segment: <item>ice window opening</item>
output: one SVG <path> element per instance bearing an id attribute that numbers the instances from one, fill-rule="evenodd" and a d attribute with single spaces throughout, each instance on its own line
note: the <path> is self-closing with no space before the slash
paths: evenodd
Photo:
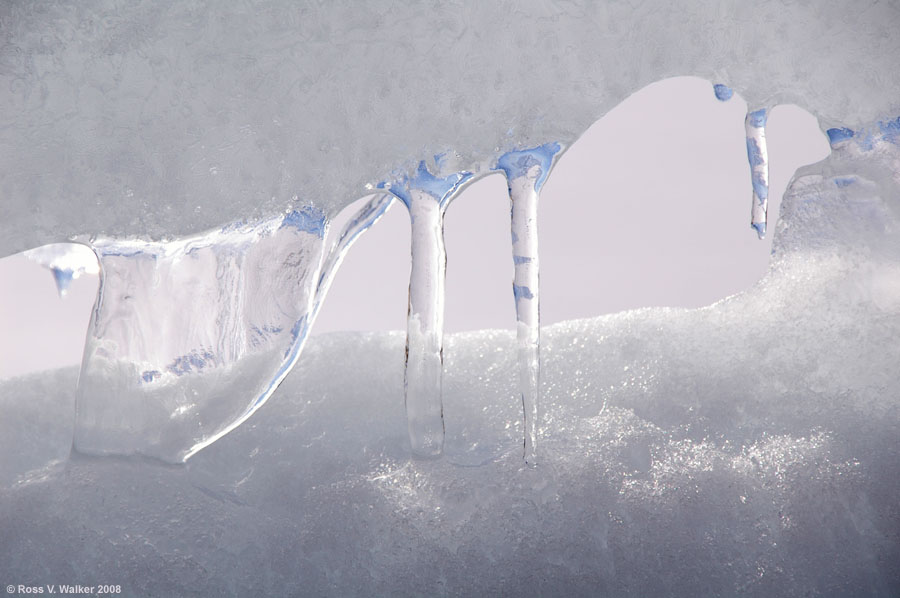
<path id="1" fill-rule="evenodd" d="M 710 82 L 693 76 L 663 80 L 636 92 L 589 128 L 560 158 L 543 188 L 539 208 L 542 289 L 541 318 L 543 325 L 652 306 L 699 308 L 753 286 L 766 271 L 771 254 L 772 232 L 760 242 L 750 225 L 753 188 L 745 141 L 746 103 L 738 95 L 723 103 L 715 98 Z M 515 321 L 507 293 L 514 269 L 508 253 L 509 199 L 502 173 L 484 175 L 460 191 L 446 211 L 444 235 L 447 248 L 446 332 L 514 328 Z M 375 228 L 367 233 L 346 258 L 312 333 L 405 329 L 405 296 L 409 273 L 409 222 L 406 214 L 395 206 Z M 776 105 L 767 122 L 771 170 L 769 213 L 770 230 L 777 220 L 781 197 L 796 169 L 826 157 L 830 148 L 814 117 L 795 105 Z"/>

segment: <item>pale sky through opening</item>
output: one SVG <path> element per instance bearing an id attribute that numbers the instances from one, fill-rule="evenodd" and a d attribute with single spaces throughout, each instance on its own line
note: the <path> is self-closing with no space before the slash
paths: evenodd
<path id="1" fill-rule="evenodd" d="M 709 81 L 685 77 L 658 82 L 634 94 L 594 125 L 562 157 L 544 186 L 540 207 L 541 310 L 543 324 L 649 306 L 700 307 L 750 287 L 766 272 L 781 197 L 796 167 L 826 158 L 830 149 L 813 116 L 794 106 L 779 106 L 771 113 L 767 128 L 770 170 L 769 235 L 761 242 L 749 226 L 751 190 L 743 127 L 746 105 L 737 95 L 727 102 L 716 101 Z M 447 331 L 514 327 L 515 317 L 511 288 L 512 268 L 509 226 L 509 201 L 503 176 L 491 175 L 472 184 L 451 204 L 445 219 L 445 235 L 448 255 L 446 321 Z M 60 300 L 50 271 L 16 254 L 0 261 L 0 378 L 79 363 L 98 277 L 84 276 L 71 282 L 66 298 Z M 409 221 L 403 205 L 395 205 L 377 226 L 361 237 L 342 264 L 312 334 L 343 330 L 401 330 L 405 328 L 409 269 Z M 332 227 L 339 230 L 350 209 Z"/>

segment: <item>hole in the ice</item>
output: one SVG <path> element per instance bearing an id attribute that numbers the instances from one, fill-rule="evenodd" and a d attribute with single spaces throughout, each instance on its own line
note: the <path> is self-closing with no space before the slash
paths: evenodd
<path id="1" fill-rule="evenodd" d="M 744 128 L 747 104 L 735 94 L 727 103 L 716 99 L 711 83 L 692 76 L 664 80 L 640 90 L 592 126 L 561 158 L 544 186 L 540 206 L 541 307 L 543 324 L 649 306 L 699 307 L 749 288 L 767 271 L 782 194 L 797 167 L 823 159 L 831 151 L 813 116 L 794 105 L 778 106 L 771 112 L 766 130 L 770 163 L 769 234 L 761 242 L 750 227 L 751 187 Z M 450 205 L 444 222 L 448 258 L 446 313 L 446 331 L 514 327 L 515 318 L 511 290 L 512 269 L 509 228 L 509 202 L 503 177 L 490 175 L 470 185 Z M 404 329 L 409 267 L 409 220 L 402 205 L 398 205 L 351 250 L 335 281 L 314 331 Z"/>
<path id="2" fill-rule="evenodd" d="M 95 254 L 86 246 L 74 242 L 48 245 L 0 259 L 0 328 L 3 332 L 0 341 L 0 378 L 8 378 L 40 371 L 78 365 L 81 361 L 87 328 L 98 287 L 98 264 Z"/>
<path id="3" fill-rule="evenodd" d="M 540 207 L 542 319 L 545 324 L 639 307 L 660 305 L 698 307 L 750 287 L 766 272 L 773 233 L 760 243 L 749 226 L 750 186 L 743 127 L 746 104 L 737 95 L 727 102 L 717 100 L 708 81 L 688 77 L 665 80 L 638 91 L 597 123 L 562 157 L 544 187 Z M 446 331 L 514 326 L 509 237 L 509 203 L 503 177 L 495 174 L 475 182 L 456 198 L 446 214 L 445 231 L 448 254 Z M 51 272 L 19 255 L 1 260 L 0 315 L 4 337 L 0 345 L 0 378 L 79 362 L 97 282 L 91 275 L 72 281 L 66 301 L 60 301 Z M 399 202 L 348 252 L 313 330 L 405 330 L 409 270 L 409 219 Z M 829 147 L 812 116 L 796 106 L 778 106 L 768 119 L 770 177 L 769 230 L 773 232 L 782 194 L 796 167 L 827 157 Z M 345 219 L 356 210 L 356 204 L 344 210 Z"/>
<path id="4" fill-rule="evenodd" d="M 410 226 L 406 208 L 397 200 L 379 222 L 359 238 L 344 259 L 335 276 L 312 330 L 313 335 L 336 331 L 372 331 L 405 330 L 410 268 Z M 342 230 L 343 226 L 369 198 L 365 197 L 344 208 L 331 225 L 328 242 Z"/>
<path id="5" fill-rule="evenodd" d="M 700 307 L 752 287 L 767 271 L 781 198 L 796 168 L 825 158 L 831 150 L 813 115 L 793 105 L 778 106 L 771 112 L 766 129 L 769 152 L 769 233 L 762 242 L 750 227 L 751 183 L 745 143 L 744 120 L 748 105 L 736 95 L 724 102 L 717 99 L 709 82 L 691 76 L 658 81 L 634 94 L 591 127 L 559 161 L 544 187 L 540 207 L 542 322 L 549 323 L 649 306 Z"/>

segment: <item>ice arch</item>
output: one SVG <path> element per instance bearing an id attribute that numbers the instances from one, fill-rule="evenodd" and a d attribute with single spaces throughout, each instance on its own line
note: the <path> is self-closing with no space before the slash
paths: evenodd
<path id="1" fill-rule="evenodd" d="M 795 102 L 819 118 L 823 129 L 845 126 L 852 128 L 900 113 L 900 78 L 892 58 L 900 53 L 895 27 L 899 8 L 893 2 L 718 2 L 713 9 L 703 0 L 634 3 L 448 2 L 436 6 L 398 5 L 385 12 L 382 2 L 342 2 L 320 11 L 305 3 L 253 1 L 224 10 L 211 0 L 148 8 L 120 0 L 33 5 L 12 3 L 5 7 L 3 59 L 0 69 L 0 157 L 6 167 L 0 175 L 0 256 L 90 232 L 110 236 L 187 236 L 246 218 L 271 217 L 312 197 L 330 217 L 394 169 L 414 170 L 420 159 L 453 149 L 460 157 L 448 171 L 485 169 L 499 152 L 555 141 L 570 144 L 592 123 L 635 90 L 673 75 L 696 75 L 731 86 L 755 108 Z M 417 22 L 429 35 L 410 35 L 405 26 Z"/>
<path id="2" fill-rule="evenodd" d="M 715 99 L 708 81 L 688 76 L 656 82 L 633 94 L 590 127 L 559 160 L 544 189 L 539 209 L 543 284 L 542 321 L 547 324 L 648 306 L 700 307 L 748 288 L 766 272 L 772 245 L 772 233 L 759 242 L 750 228 L 751 185 L 744 139 L 745 102 L 739 95 L 724 103 Z M 512 271 L 508 246 L 509 207 L 503 175 L 492 173 L 465 187 L 447 210 L 445 234 L 447 246 L 447 332 L 515 326 L 507 295 Z M 335 330 L 398 330 L 404 327 L 402 294 L 408 281 L 409 229 L 406 213 L 399 209 L 387 215 L 351 252 L 313 333 Z M 831 149 L 815 118 L 797 106 L 775 106 L 768 123 L 771 179 L 770 224 L 776 222 L 781 197 L 796 167 L 823 159 Z M 380 255 L 385 250 L 391 255 L 387 264 Z"/>

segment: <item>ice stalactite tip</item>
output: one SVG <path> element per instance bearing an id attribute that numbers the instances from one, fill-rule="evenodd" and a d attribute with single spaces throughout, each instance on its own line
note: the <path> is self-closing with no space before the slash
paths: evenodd
<path id="1" fill-rule="evenodd" d="M 25 252 L 26 258 L 50 270 L 60 298 L 64 298 L 73 280 L 77 279 L 84 274 L 96 274 L 100 271 L 96 256 L 87 246 L 75 243 L 57 243 L 36 248 Z"/>
<path id="2" fill-rule="evenodd" d="M 719 100 L 724 102 L 730 100 L 733 96 L 734 92 L 733 89 L 723 84 L 714 84 L 714 91 L 715 97 Z"/>

